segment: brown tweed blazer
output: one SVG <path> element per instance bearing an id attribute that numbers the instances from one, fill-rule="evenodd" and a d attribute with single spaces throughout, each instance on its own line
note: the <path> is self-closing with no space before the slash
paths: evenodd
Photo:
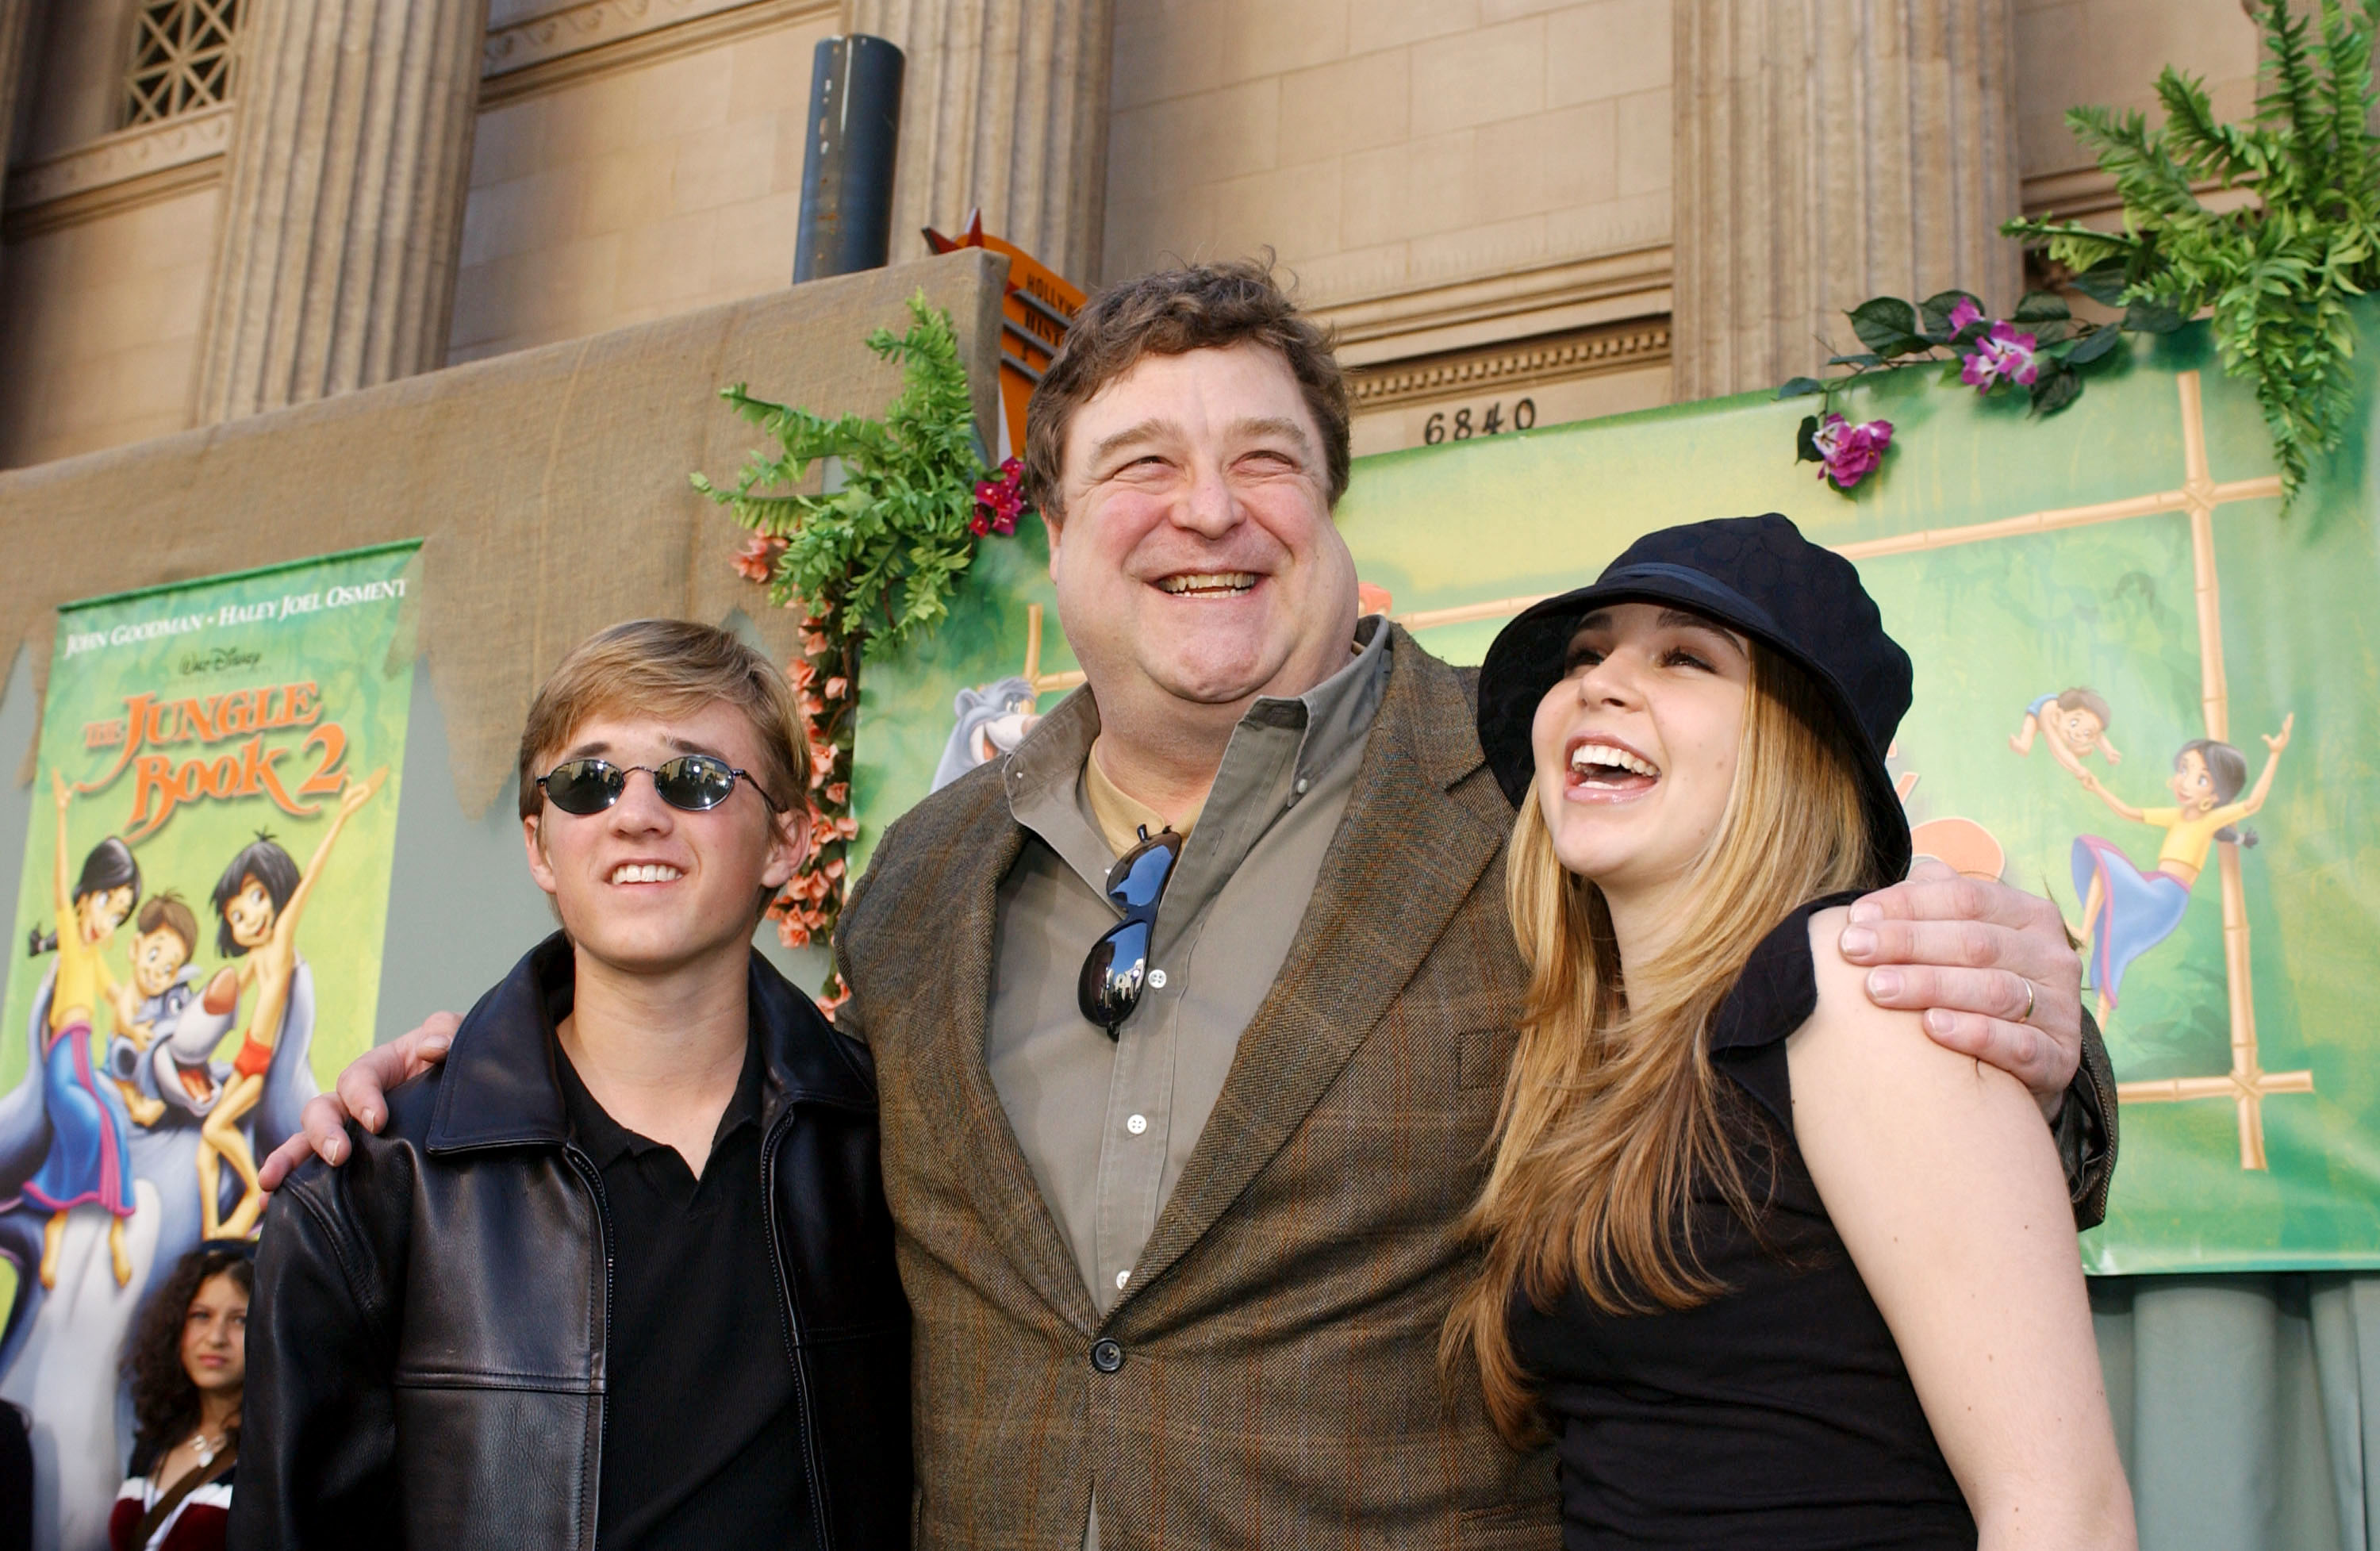
<path id="1" fill-rule="evenodd" d="M 1009 814 L 998 769 L 980 769 L 926 801 L 889 830 L 842 918 L 839 962 L 853 994 L 838 1023 L 872 1045 L 880 1085 L 883 1169 L 913 1325 L 917 1545 L 1070 1551 L 1080 1544 L 1095 1483 L 1102 1551 L 1176 1546 L 1551 1547 L 1559 1541 L 1550 1455 L 1512 1451 L 1492 1432 L 1468 1370 L 1441 1384 L 1434 1355 L 1441 1322 L 1474 1262 L 1455 1227 L 1479 1188 L 1524 982 L 1503 909 L 1502 856 L 1512 813 L 1484 764 L 1472 719 L 1475 673 L 1448 667 L 1397 630 L 1387 691 L 1347 809 L 1287 960 L 1242 1040 L 1220 1098 L 1120 1302 L 1101 1321 L 993 1092 L 984 1055 L 997 887 L 1026 838 Z M 1089 1355 L 1099 1340 L 1119 1343 L 1122 1366 L 1102 1373 Z"/>

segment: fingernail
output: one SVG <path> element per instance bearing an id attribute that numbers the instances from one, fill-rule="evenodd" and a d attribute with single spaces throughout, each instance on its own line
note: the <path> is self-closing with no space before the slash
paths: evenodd
<path id="1" fill-rule="evenodd" d="M 1880 909 L 1864 898 L 1853 903 L 1849 911 L 1849 920 L 1854 924 L 1873 922 L 1880 917 Z"/>
<path id="2" fill-rule="evenodd" d="M 322 1151 L 326 1161 L 335 1165 L 340 1162 L 345 1151 L 345 1145 L 342 1139 L 334 1138 L 325 1143 Z"/>
<path id="3" fill-rule="evenodd" d="M 1937 1035 L 1949 1034 L 1954 1025 L 1951 1014 L 1942 1009 L 1927 1009 L 1923 1015 L 1925 1025 L 1929 1033 Z"/>
<path id="4" fill-rule="evenodd" d="M 377 1131 L 379 1123 L 379 1117 L 377 1111 L 370 1108 L 365 1108 L 359 1113 L 358 1118 L 362 1125 L 368 1130 Z"/>
<path id="5" fill-rule="evenodd" d="M 1872 998 L 1888 999 L 1900 995 L 1902 987 L 1901 975 L 1896 970 L 1880 969 L 1871 973 L 1867 978 L 1867 988 Z"/>
<path id="6" fill-rule="evenodd" d="M 421 1048 L 424 1054 L 443 1054 L 449 1048 L 451 1042 L 449 1037 L 444 1036 L 432 1036 L 423 1041 Z"/>
<path id="7" fill-rule="evenodd" d="M 1854 926 L 1844 929 L 1840 941 L 1840 950 L 1847 955 L 1854 956 L 1865 954 L 1876 951 L 1877 940 L 1876 932 L 1866 927 Z"/>

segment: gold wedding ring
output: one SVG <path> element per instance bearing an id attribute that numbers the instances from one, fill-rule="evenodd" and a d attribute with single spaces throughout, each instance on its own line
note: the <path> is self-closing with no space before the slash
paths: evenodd
<path id="1" fill-rule="evenodd" d="M 2021 1024 L 2028 1024 L 2035 1007 L 2036 1000 L 2036 991 L 2034 984 L 2029 978 L 2019 976 L 2026 988 L 2027 995 L 2025 1007 L 2015 1021 Z"/>

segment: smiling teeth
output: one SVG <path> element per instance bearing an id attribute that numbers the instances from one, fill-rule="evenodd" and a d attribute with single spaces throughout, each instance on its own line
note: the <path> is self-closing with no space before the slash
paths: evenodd
<path id="1" fill-rule="evenodd" d="M 1258 579 L 1253 573 L 1235 572 L 1178 575 L 1163 578 L 1159 584 L 1165 591 L 1176 595 L 1196 591 L 1244 591 L 1253 587 Z"/>
<path id="2" fill-rule="evenodd" d="M 615 884 L 670 881 L 677 879 L 683 876 L 680 870 L 665 865 L 650 864 L 646 865 L 625 865 L 615 869 L 610 880 Z"/>
<path id="3" fill-rule="evenodd" d="M 1613 746 L 1589 744 L 1582 745 L 1574 752 L 1571 761 L 1573 771 L 1605 768 L 1616 769 L 1648 777 L 1657 777 L 1659 769 L 1649 761 Z"/>

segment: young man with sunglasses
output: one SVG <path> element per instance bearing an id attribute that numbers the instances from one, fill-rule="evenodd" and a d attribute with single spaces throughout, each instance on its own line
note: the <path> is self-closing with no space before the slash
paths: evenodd
<path id="1" fill-rule="evenodd" d="M 1091 298 L 1033 397 L 1025 457 L 1028 488 L 1048 526 L 1061 624 L 1087 680 L 1014 751 L 933 794 L 886 831 L 844 912 L 837 951 L 852 993 L 837 1026 L 868 1042 L 880 1074 L 890 1198 L 914 1327 L 917 1545 L 1551 1547 L 1557 1539 L 1551 1454 L 1508 1449 L 1486 1420 L 1475 1378 L 1439 1373 L 1439 1332 L 1474 1262 L 1462 1223 L 1480 1186 L 1525 987 L 1504 903 L 1500 857 L 1512 820 L 1475 737 L 1472 673 L 1444 664 L 1384 618 L 1361 618 L 1354 560 L 1331 516 L 1349 477 L 1348 394 L 1326 338 L 1257 265 L 1210 264 L 1138 277 Z M 2057 1119 L 2082 1216 L 2096 1215 L 2112 1157 L 2113 1082 L 2082 1031 L 2078 962 L 2049 904 L 1998 885 L 1933 879 L 1862 901 L 1843 947 L 1886 1005 L 1926 1009 L 1935 1037 L 2016 1072 Z M 381 1091 L 443 1048 L 437 1024 L 366 1054 L 340 1080 L 341 1099 L 371 1122 Z M 325 1097 L 267 1175 L 310 1146 L 335 1160 L 349 1145 Z"/>
<path id="2" fill-rule="evenodd" d="M 529 871 L 563 925 L 462 1021 L 443 1070 L 392 1094 L 378 1134 L 358 1129 L 346 1168 L 302 1169 L 274 1195 L 259 1261 L 235 1546 L 863 1548 L 908 1544 L 907 1323 L 879 1176 L 874 1081 L 869 1058 L 751 949 L 755 923 L 808 844 L 795 710 L 782 674 L 724 631 L 650 620 L 609 629 L 573 651 L 539 693 L 520 744 L 521 820 Z"/>

